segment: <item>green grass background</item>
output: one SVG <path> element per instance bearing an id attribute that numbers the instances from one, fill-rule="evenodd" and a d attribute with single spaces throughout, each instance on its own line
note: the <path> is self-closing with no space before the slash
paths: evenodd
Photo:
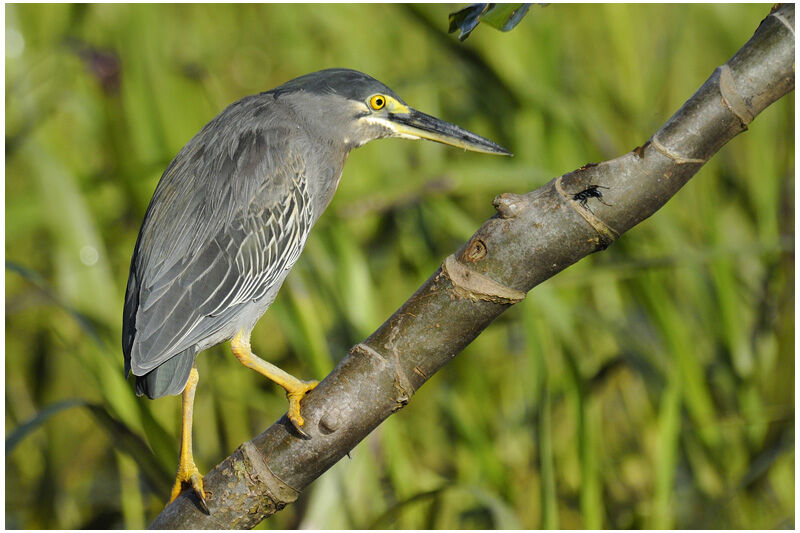
<path id="1" fill-rule="evenodd" d="M 138 400 L 123 377 L 119 342 L 123 296 L 137 231 L 161 172 L 185 142 L 230 102 L 308 72 L 337 65 L 359 69 L 387 83 L 413 106 L 494 139 L 516 153 L 513 160 L 466 153 L 432 143 L 384 140 L 352 152 L 337 194 L 274 305 L 254 330 L 254 351 L 302 378 L 322 378 L 351 347 L 378 326 L 492 213 L 491 199 L 500 192 L 525 192 L 588 162 L 616 157 L 644 143 L 695 90 L 751 36 L 769 5 L 555 5 L 535 9 L 509 34 L 481 25 L 464 44 L 446 33 L 447 15 L 456 5 L 6 5 L 6 267 L 5 318 L 6 526 L 18 528 L 139 528 L 147 525 L 166 502 L 179 451 L 179 399 Z M 709 162 L 669 204 L 601 254 L 592 255 L 535 289 L 422 388 L 405 409 L 392 417 L 287 508 L 259 528 L 589 528 L 765 528 L 794 527 L 794 106 L 792 94 L 768 109 Z M 200 383 L 195 411 L 195 458 L 204 472 L 286 412 L 283 392 L 238 364 L 224 345 L 199 356 Z"/>

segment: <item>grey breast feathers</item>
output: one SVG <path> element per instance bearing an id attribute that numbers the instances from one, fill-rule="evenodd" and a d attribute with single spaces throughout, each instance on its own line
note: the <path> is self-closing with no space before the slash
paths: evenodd
<path id="1" fill-rule="evenodd" d="M 145 216 L 132 261 L 123 319 L 123 348 L 126 370 L 144 376 L 180 353 L 181 359 L 170 364 L 175 370 L 159 379 L 161 395 L 175 393 L 174 372 L 188 375 L 187 359 L 193 359 L 196 347 L 219 333 L 253 302 L 263 297 L 281 273 L 297 259 L 313 222 L 302 154 L 292 148 L 289 111 L 264 94 L 243 99 L 227 108 L 185 146 L 164 173 Z"/>

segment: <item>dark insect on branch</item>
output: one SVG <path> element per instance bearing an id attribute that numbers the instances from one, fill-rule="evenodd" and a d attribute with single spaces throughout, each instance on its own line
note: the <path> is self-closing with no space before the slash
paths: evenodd
<path id="1" fill-rule="evenodd" d="M 603 195 L 599 188 L 608 189 L 610 188 L 608 187 L 593 184 L 585 189 L 573 195 L 573 200 L 578 201 L 581 206 L 591 211 L 587 204 L 590 198 L 595 198 L 603 204 L 607 206 L 613 206 L 603 201 Z"/>

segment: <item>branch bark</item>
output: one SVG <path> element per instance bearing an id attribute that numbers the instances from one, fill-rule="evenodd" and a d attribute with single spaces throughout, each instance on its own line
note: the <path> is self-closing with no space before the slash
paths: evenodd
<path id="1" fill-rule="evenodd" d="M 200 529 L 250 528 L 296 500 L 301 491 L 345 455 L 391 414 L 402 408 L 421 385 L 465 347 L 501 313 L 523 298 L 528 290 L 589 254 L 604 249 L 623 233 L 651 215 L 671 198 L 724 144 L 743 131 L 763 109 L 794 89 L 794 5 L 783 5 L 764 19 L 751 39 L 725 64 L 717 69 L 698 91 L 642 146 L 618 158 L 572 171 L 525 195 L 503 194 L 493 200 L 498 214 L 489 220 L 416 291 L 409 300 L 366 340 L 354 346 L 334 370 L 304 400 L 303 413 L 310 439 L 300 438 L 285 417 L 242 446 L 206 475 L 204 481 L 211 515 L 202 513 L 190 492 L 186 492 L 157 517 L 151 528 Z M 606 205 L 591 198 L 590 211 L 574 195 L 598 184 Z"/>

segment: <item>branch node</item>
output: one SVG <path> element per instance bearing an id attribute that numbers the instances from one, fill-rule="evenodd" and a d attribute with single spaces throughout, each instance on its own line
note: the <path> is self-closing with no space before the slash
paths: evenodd
<path id="1" fill-rule="evenodd" d="M 392 408 L 392 412 L 395 412 L 406 406 L 409 402 L 410 398 L 413 393 L 413 387 L 410 393 L 407 389 L 406 389 L 400 379 L 401 374 L 397 373 L 395 377 L 394 387 L 396 394 L 394 399 L 395 403 L 394 407 Z M 406 379 L 406 385 L 410 385 Z"/>
<path id="2" fill-rule="evenodd" d="M 394 361 L 392 361 L 376 350 L 368 345 L 363 343 L 359 343 L 352 348 L 350 352 L 357 352 L 369 355 L 381 361 L 383 365 L 392 367 L 394 377 L 394 387 L 397 393 L 394 399 L 396 403 L 395 411 L 403 407 L 409 402 L 410 398 L 414 393 L 415 389 L 408 378 L 403 371 L 399 359 L 399 355 L 392 345 L 391 349 L 394 356 Z M 330 429 L 335 430 L 336 425 L 332 429 L 328 425 L 326 420 L 323 424 Z"/>
<path id="3" fill-rule="evenodd" d="M 340 421 L 338 417 L 333 414 L 328 412 L 323 415 L 319 423 L 321 427 L 322 432 L 327 435 L 332 433 L 336 431 L 340 425 Z"/>
<path id="4" fill-rule="evenodd" d="M 747 129 L 747 125 L 754 119 L 754 115 L 747 106 L 745 101 L 737 90 L 730 66 L 726 64 L 718 67 L 719 75 L 719 87 L 723 103 L 740 121 L 744 129 Z"/>
<path id="5" fill-rule="evenodd" d="M 358 343 L 351 348 L 351 353 L 361 353 L 367 355 L 372 356 L 380 360 L 382 363 L 387 364 L 388 362 L 387 358 L 382 354 L 373 348 L 364 343 Z"/>
<path id="6" fill-rule="evenodd" d="M 524 208 L 527 205 L 528 201 L 525 196 L 512 193 L 504 193 L 495 197 L 493 201 L 493 205 L 502 219 L 515 218 Z"/>
<path id="7" fill-rule="evenodd" d="M 774 11 L 770 14 L 780 21 L 791 33 L 794 39 L 795 33 L 794 28 L 790 22 L 784 17 L 782 13 Z"/>
<path id="8" fill-rule="evenodd" d="M 241 445 L 242 455 L 249 463 L 261 483 L 261 487 L 265 490 L 267 497 L 280 509 L 293 502 L 299 497 L 300 491 L 291 486 L 274 474 L 258 449 L 250 440 Z"/>
<path id="9" fill-rule="evenodd" d="M 631 152 L 639 159 L 643 159 L 644 157 L 646 148 L 652 143 L 649 139 L 644 145 L 638 146 Z"/>
<path id="10" fill-rule="evenodd" d="M 563 188 L 562 181 L 563 175 L 555 180 L 554 185 L 558 195 L 590 225 L 596 230 L 600 238 L 598 243 L 601 249 L 605 249 L 619 237 L 619 232 L 594 215 L 590 210 L 578 201 L 574 199 L 574 195 L 569 195 Z"/>
<path id="11" fill-rule="evenodd" d="M 461 256 L 461 261 L 469 263 L 474 263 L 479 261 L 487 255 L 488 249 L 485 241 L 478 237 L 473 237 L 469 242 L 465 250 Z"/>
<path id="12" fill-rule="evenodd" d="M 655 134 L 650 141 L 653 146 L 663 155 L 678 164 L 703 164 L 707 161 L 703 159 L 690 158 L 684 157 L 672 151 L 660 142 Z"/>
<path id="13" fill-rule="evenodd" d="M 505 286 L 486 276 L 470 269 L 461 263 L 451 253 L 442 265 L 442 271 L 450 280 L 453 286 L 454 293 L 459 297 L 466 298 L 476 301 L 480 300 L 509 305 L 519 302 L 525 298 L 526 292 Z"/>

